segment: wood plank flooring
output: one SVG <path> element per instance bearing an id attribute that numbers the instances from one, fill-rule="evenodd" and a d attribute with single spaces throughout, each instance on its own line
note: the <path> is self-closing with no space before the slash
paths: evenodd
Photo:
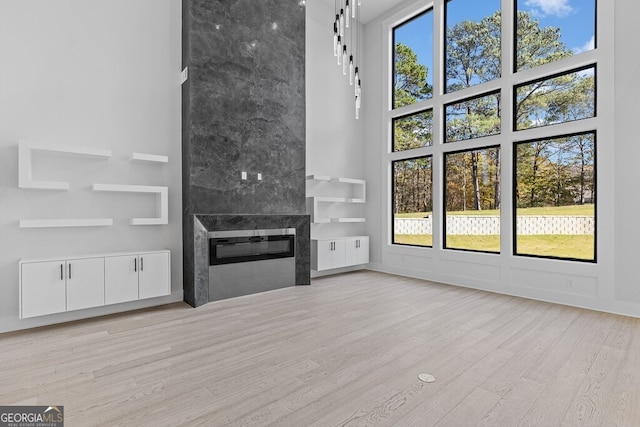
<path id="1" fill-rule="evenodd" d="M 66 426 L 365 426 L 640 426 L 640 320 L 368 271 L 314 279 L 312 286 L 288 288 L 209 304 L 194 310 L 183 303 L 32 330 L 0 335 L 0 405 L 64 405 Z M 436 383 L 422 383 L 417 377 L 422 372 L 435 375 Z"/>

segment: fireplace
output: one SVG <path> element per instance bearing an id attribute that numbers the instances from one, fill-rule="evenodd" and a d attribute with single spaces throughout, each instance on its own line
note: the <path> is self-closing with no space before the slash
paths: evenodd
<path id="1" fill-rule="evenodd" d="M 192 216 L 192 238 L 191 251 L 185 251 L 185 261 L 191 268 L 185 269 L 185 301 L 195 307 L 217 300 L 277 289 L 290 286 L 310 284 L 310 215 L 264 215 L 200 214 Z"/>

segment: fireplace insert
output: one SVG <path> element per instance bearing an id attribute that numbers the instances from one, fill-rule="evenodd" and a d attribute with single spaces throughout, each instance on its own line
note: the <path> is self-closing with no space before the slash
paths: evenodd
<path id="1" fill-rule="evenodd" d="M 209 301 L 213 301 L 281 288 L 295 285 L 295 228 L 279 229 L 215 231 L 209 233 Z"/>
<path id="2" fill-rule="evenodd" d="M 230 264 L 244 262 L 293 257 L 295 256 L 295 229 L 286 229 L 248 230 L 221 231 L 209 233 L 209 265 Z"/>

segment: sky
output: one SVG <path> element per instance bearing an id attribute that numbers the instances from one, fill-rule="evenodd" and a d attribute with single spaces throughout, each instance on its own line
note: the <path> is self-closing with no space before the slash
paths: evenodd
<path id="1" fill-rule="evenodd" d="M 561 28 L 561 39 L 568 48 L 578 53 L 594 48 L 595 0 L 517 0 L 518 9 L 530 12 L 534 18 L 539 20 L 541 27 L 555 26 Z M 433 13 L 428 12 L 396 28 L 395 33 L 395 42 L 401 42 L 411 47 L 418 56 L 418 61 L 429 68 L 428 83 L 433 84 L 432 75 Z M 478 21 L 492 14 L 500 8 L 500 0 L 451 0 L 447 7 L 447 26 L 452 26 L 461 21 L 466 20 Z"/>

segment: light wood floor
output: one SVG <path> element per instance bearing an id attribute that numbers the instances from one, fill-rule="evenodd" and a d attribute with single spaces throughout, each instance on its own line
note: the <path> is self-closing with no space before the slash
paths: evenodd
<path id="1" fill-rule="evenodd" d="M 197 309 L 180 304 L 23 332 L 0 335 L 0 404 L 64 405 L 66 426 L 178 426 L 332 426 L 337 425 L 430 426 L 591 426 L 640 426 L 640 320 L 371 272 L 359 272 L 316 279 L 311 287 L 296 287 L 208 304 Z M 436 383 L 422 383 L 417 377 L 422 372 L 435 375 Z"/>

